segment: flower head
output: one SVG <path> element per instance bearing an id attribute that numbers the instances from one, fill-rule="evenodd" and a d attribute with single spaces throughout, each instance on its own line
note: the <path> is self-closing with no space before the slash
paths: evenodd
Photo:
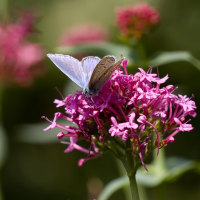
<path id="1" fill-rule="evenodd" d="M 116 10 L 116 21 L 119 28 L 121 32 L 124 36 L 130 37 L 134 37 L 138 39 L 140 39 L 145 32 L 153 26 L 157 24 L 159 22 L 160 18 L 158 13 L 155 9 L 151 7 L 146 3 L 138 3 L 137 5 L 131 6 L 121 7 Z"/>
<path id="2" fill-rule="evenodd" d="M 175 140 L 175 136 L 180 132 L 187 131 L 192 131 L 193 127 L 186 118 L 189 116 L 195 116 L 195 102 L 185 96 L 173 94 L 175 87 L 171 85 L 161 87 L 162 83 L 166 82 L 168 75 L 163 78 L 159 78 L 157 74 L 153 74 L 151 68 L 146 72 L 141 68 L 135 75 L 127 74 L 126 67 L 127 61 L 123 61 L 122 65 L 124 68 L 125 74 L 121 69 L 117 69 L 113 74 L 111 78 L 102 88 L 97 96 L 89 97 L 84 95 L 81 91 L 77 91 L 74 95 L 70 94 L 64 100 L 55 100 L 54 103 L 59 107 L 64 106 L 64 113 L 56 113 L 51 125 L 44 130 L 47 130 L 56 127 L 62 129 L 58 134 L 59 139 L 69 138 L 71 139 L 62 143 L 69 145 L 65 151 L 66 153 L 76 149 L 89 155 L 79 161 L 80 166 L 87 160 L 102 155 L 105 151 L 110 150 L 120 159 L 124 159 L 127 150 L 136 162 L 142 164 L 145 168 L 145 159 L 154 149 L 158 149 Z M 82 147 L 78 144 L 79 139 L 85 139 L 88 143 L 88 148 Z M 71 125 L 61 125 L 58 121 L 59 117 L 71 123 Z"/>
<path id="3" fill-rule="evenodd" d="M 108 34 L 104 28 L 99 25 L 93 24 L 89 24 L 85 23 L 87 24 L 80 24 L 72 27 L 64 32 L 65 33 L 61 36 L 60 43 L 62 45 L 70 45 L 72 46 L 87 42 L 100 42 L 108 40 Z"/>
<path id="4" fill-rule="evenodd" d="M 8 24 L 6 25 L 0 24 L 0 79 L 6 82 L 10 81 L 13 82 L 17 82 L 19 85 L 24 86 L 31 83 L 35 75 L 40 71 L 34 66 L 43 59 L 43 51 L 40 45 L 28 42 L 26 39 L 31 32 L 34 19 L 34 16 L 29 13 L 27 13 L 20 18 L 18 23 L 12 24 Z"/>

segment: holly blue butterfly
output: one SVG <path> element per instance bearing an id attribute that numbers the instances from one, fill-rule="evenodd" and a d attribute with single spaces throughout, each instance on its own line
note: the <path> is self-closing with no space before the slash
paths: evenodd
<path id="1" fill-rule="evenodd" d="M 101 59 L 99 57 L 93 56 L 88 56 L 84 58 L 80 61 L 73 57 L 69 55 L 57 54 L 47 54 L 47 55 L 54 64 L 65 74 L 73 81 L 82 88 L 83 88 L 83 92 L 88 94 L 91 96 L 97 94 L 104 84 L 108 81 L 115 69 L 119 67 L 122 62 L 123 58 L 117 62 L 114 56 L 106 56 Z"/>

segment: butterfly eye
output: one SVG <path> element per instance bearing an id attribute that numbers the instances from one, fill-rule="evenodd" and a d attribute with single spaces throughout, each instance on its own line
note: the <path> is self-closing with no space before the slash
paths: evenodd
<path id="1" fill-rule="evenodd" d="M 83 90 L 83 94 L 86 96 L 90 96 L 91 95 L 89 89 L 85 88 Z"/>

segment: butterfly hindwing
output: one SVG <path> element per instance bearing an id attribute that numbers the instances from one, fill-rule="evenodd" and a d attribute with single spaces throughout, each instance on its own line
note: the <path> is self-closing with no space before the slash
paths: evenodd
<path id="1" fill-rule="evenodd" d="M 110 67 L 111 66 L 115 63 L 115 59 L 116 60 L 114 56 L 107 56 L 103 57 L 99 63 L 98 63 L 93 72 L 91 76 L 90 80 L 88 84 L 88 88 L 94 87 L 92 86 L 95 85 L 96 81 L 97 83 L 99 79 L 100 79 L 101 75 L 105 73 Z"/>
<path id="2" fill-rule="evenodd" d="M 91 93 L 95 93 L 100 90 L 103 85 L 109 80 L 112 74 L 121 64 L 123 60 L 122 58 L 121 60 L 120 60 L 117 62 L 113 64 L 108 67 L 107 68 L 99 77 L 92 85 L 91 84 L 89 88 L 90 92 Z"/>

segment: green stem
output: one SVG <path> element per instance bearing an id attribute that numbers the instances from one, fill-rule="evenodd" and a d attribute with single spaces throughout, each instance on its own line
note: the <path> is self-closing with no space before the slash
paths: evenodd
<path id="1" fill-rule="evenodd" d="M 127 173 L 129 179 L 131 192 L 132 196 L 132 200 L 140 200 L 139 195 L 138 188 L 136 180 L 136 173 L 138 166 L 135 160 L 134 161 L 134 156 L 132 152 L 132 145 L 130 141 L 127 141 L 126 146 L 126 155 L 124 159 L 125 160 L 122 160 L 123 163 Z"/>
<path id="2" fill-rule="evenodd" d="M 129 176 L 130 187 L 131 191 L 132 197 L 133 200 L 140 200 L 138 189 L 138 188 L 136 180 L 135 174 L 131 174 L 133 175 Z"/>
<path id="3" fill-rule="evenodd" d="M 147 66 L 148 64 L 148 60 L 146 54 L 146 53 L 142 39 L 136 43 L 136 48 L 139 54 L 141 62 L 142 65 Z"/>
<path id="4" fill-rule="evenodd" d="M 116 159 L 117 167 L 119 171 L 121 177 L 122 177 L 126 176 L 126 171 L 125 170 L 123 165 L 121 164 L 123 163 L 118 160 L 120 159 Z M 128 183 L 126 187 L 124 187 L 124 191 L 123 189 L 125 197 L 126 200 L 130 200 L 131 198 L 131 193 L 129 188 L 128 185 L 129 187 Z M 128 178 L 126 177 L 127 179 L 128 182 Z"/>

